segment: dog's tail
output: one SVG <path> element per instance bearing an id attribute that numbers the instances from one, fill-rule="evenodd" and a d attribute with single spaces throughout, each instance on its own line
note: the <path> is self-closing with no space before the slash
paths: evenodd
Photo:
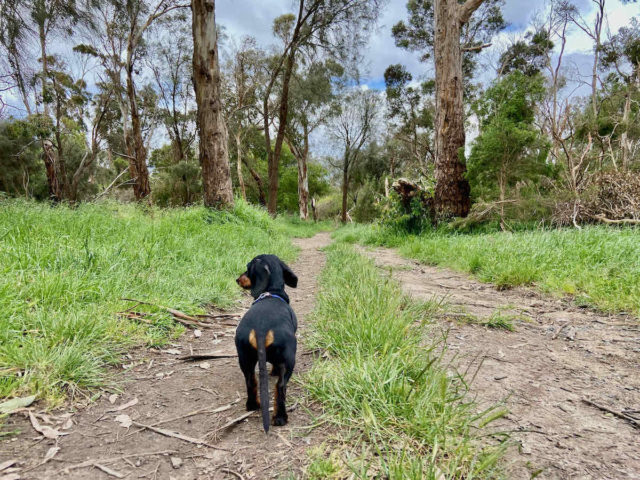
<path id="1" fill-rule="evenodd" d="M 269 405 L 268 378 L 266 360 L 266 340 L 265 335 L 256 334 L 259 375 L 259 381 L 260 399 L 263 427 L 266 433 L 268 433 L 270 424 L 269 411 Z"/>

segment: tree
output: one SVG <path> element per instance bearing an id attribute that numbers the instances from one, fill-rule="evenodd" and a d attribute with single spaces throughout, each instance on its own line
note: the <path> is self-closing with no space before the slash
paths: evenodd
<path id="1" fill-rule="evenodd" d="M 300 70 L 293 76 L 291 96 L 290 100 L 293 112 L 285 135 L 285 140 L 297 161 L 298 173 L 298 202 L 300 219 L 308 220 L 309 216 L 308 208 L 310 199 L 309 194 L 309 187 L 308 164 L 310 152 L 310 135 L 319 127 L 329 121 L 335 113 L 333 86 L 333 78 L 343 75 L 343 68 L 332 60 L 316 61 L 307 66 L 304 70 Z"/>
<path id="2" fill-rule="evenodd" d="M 379 11 L 380 0 L 299 0 L 297 16 L 290 14 L 281 16 L 274 21 L 274 33 L 283 41 L 283 50 L 274 63 L 263 100 L 264 131 L 265 141 L 268 156 L 269 176 L 269 194 L 268 209 L 271 214 L 275 216 L 277 205 L 278 175 L 279 162 L 286 131 L 289 112 L 289 98 L 290 82 L 295 70 L 296 56 L 301 49 L 308 48 L 315 51 L 321 49 L 337 58 L 343 59 L 350 58 L 362 44 L 369 27 L 376 19 Z M 278 126 L 273 149 L 271 144 L 269 102 L 273 89 L 279 78 L 281 86 L 278 104 Z"/>
<path id="3" fill-rule="evenodd" d="M 221 100 L 221 84 L 218 48 L 218 29 L 215 22 L 215 2 L 211 0 L 192 0 L 191 5 L 192 9 L 193 57 L 193 78 L 197 108 L 197 121 L 199 136 L 199 156 L 202 170 L 204 199 L 204 203 L 207 207 L 220 208 L 233 205 L 233 194 L 230 173 L 227 142 L 228 137 Z"/>
<path id="4" fill-rule="evenodd" d="M 187 160 L 190 156 L 196 136 L 195 127 L 195 117 L 193 84 L 191 80 L 192 74 L 192 43 L 191 32 L 177 26 L 173 32 L 171 46 L 166 46 L 163 38 L 158 39 L 152 47 L 153 53 L 147 63 L 153 73 L 161 106 L 159 115 L 169 137 L 171 144 L 174 164 Z M 165 36 L 166 32 L 162 32 L 161 37 Z"/>
<path id="5" fill-rule="evenodd" d="M 342 97 L 341 110 L 335 121 L 331 123 L 329 128 L 333 136 L 340 144 L 344 152 L 339 167 L 342 174 L 342 196 L 341 219 L 344 224 L 347 220 L 347 201 L 351 171 L 358 160 L 362 149 L 370 140 L 374 131 L 374 126 L 379 106 L 379 98 L 375 92 L 368 90 L 356 90 Z"/>
<path id="6" fill-rule="evenodd" d="M 480 134 L 475 141 L 470 154 L 468 176 L 472 183 L 485 196 L 484 200 L 495 199 L 493 192 L 497 189 L 497 196 L 501 228 L 506 231 L 505 209 L 507 189 L 522 180 L 533 179 L 545 170 L 546 146 L 540 136 L 540 131 L 534 124 L 536 105 L 544 97 L 544 82 L 541 75 L 528 76 L 517 70 L 499 79 L 482 95 L 475 108 L 480 124 Z"/>
<path id="7" fill-rule="evenodd" d="M 498 75 L 503 76 L 515 71 L 519 71 L 528 76 L 532 77 L 543 71 L 547 65 L 549 55 L 552 51 L 554 47 L 554 43 L 550 40 L 548 31 L 542 29 L 534 32 L 526 32 L 524 40 L 519 40 L 513 43 L 500 57 L 500 63 Z"/>
<path id="8" fill-rule="evenodd" d="M 257 184 L 259 193 L 259 200 L 261 204 L 266 206 L 266 196 L 264 191 L 262 179 L 248 163 L 244 149 L 244 142 L 247 135 L 252 129 L 259 128 L 258 109 L 258 87 L 265 82 L 263 71 L 261 63 L 265 55 L 257 46 L 255 39 L 251 37 L 245 37 L 233 51 L 225 66 L 226 70 L 223 80 L 225 84 L 225 113 L 230 131 L 234 137 L 236 149 L 236 171 L 238 179 L 238 184 L 242 198 L 246 200 L 246 189 L 242 169 L 243 162 L 246 165 Z"/>
<path id="9" fill-rule="evenodd" d="M 121 112 L 126 153 L 119 153 L 127 159 L 135 198 L 140 201 L 151 193 L 147 160 L 147 149 L 144 132 L 144 113 L 139 105 L 140 99 L 134 76 L 137 72 L 137 63 L 143 55 L 146 45 L 145 36 L 152 25 L 161 18 L 178 9 L 189 6 L 177 3 L 177 0 L 158 0 L 154 2 L 147 0 L 111 0 L 103 2 L 95 2 L 91 4 L 89 42 L 75 47 L 76 51 L 97 58 L 106 77 L 102 79 L 103 83 L 109 80 L 114 90 Z"/>
<path id="10" fill-rule="evenodd" d="M 439 217 L 467 216 L 470 206 L 470 188 L 465 176 L 466 168 L 458 156 L 465 143 L 463 96 L 465 77 L 469 77 L 474 68 L 473 55 L 488 46 L 492 35 L 504 27 L 504 22 L 500 13 L 501 0 L 467 0 L 461 4 L 458 0 L 410 0 L 407 5 L 410 15 L 409 24 L 400 23 L 393 27 L 393 34 L 398 45 L 405 48 L 422 51 L 424 60 L 430 58 L 433 48 L 436 76 L 435 170 L 436 185 L 434 206 Z"/>
<path id="11" fill-rule="evenodd" d="M 401 64 L 388 66 L 384 74 L 389 118 L 397 123 L 395 136 L 401 141 L 406 144 L 413 160 L 424 176 L 434 163 L 434 151 L 432 147 L 432 141 L 434 122 L 434 104 L 425 98 L 433 93 L 433 81 L 423 82 L 420 88 L 411 86 L 412 76 Z"/>
<path id="12" fill-rule="evenodd" d="M 609 99 L 615 102 L 616 93 L 622 93 L 624 100 L 622 104 L 621 114 L 609 116 L 614 124 L 610 130 L 609 140 L 617 130 L 621 130 L 619 137 L 620 163 L 623 168 L 629 168 L 633 150 L 632 131 L 637 129 L 637 120 L 639 116 L 638 99 L 640 95 L 640 21 L 636 18 L 632 18 L 630 26 L 620 28 L 618 33 L 603 44 L 601 62 L 603 67 L 613 70 L 607 82 L 611 93 Z M 612 160 L 617 167 L 614 150 L 610 148 Z M 610 113 L 614 113 L 608 108 Z"/>

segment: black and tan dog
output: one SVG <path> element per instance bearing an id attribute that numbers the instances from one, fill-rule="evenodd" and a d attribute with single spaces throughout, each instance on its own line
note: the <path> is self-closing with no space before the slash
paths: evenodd
<path id="1" fill-rule="evenodd" d="M 236 281 L 243 289 L 249 289 L 255 300 L 237 327 L 235 340 L 240 366 L 245 377 L 248 398 L 246 405 L 247 410 L 257 410 L 261 405 L 263 425 L 266 433 L 269 429 L 269 402 L 267 369 L 266 362 L 272 363 L 271 375 L 278 377 L 274 400 L 274 408 L 273 425 L 280 426 L 287 424 L 286 399 L 286 387 L 295 367 L 297 318 L 289 304 L 289 298 L 284 289 L 285 285 L 296 288 L 298 280 L 293 271 L 275 255 L 261 255 L 254 258 L 247 266 L 247 270 Z M 257 386 L 255 372 L 255 364 L 258 363 L 259 377 L 260 403 L 257 397 Z"/>

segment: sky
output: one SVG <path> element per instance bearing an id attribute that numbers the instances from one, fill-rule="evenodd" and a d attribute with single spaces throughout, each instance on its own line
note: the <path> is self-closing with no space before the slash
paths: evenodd
<path id="1" fill-rule="evenodd" d="M 430 67 L 420 62 L 417 54 L 396 47 L 391 34 L 391 27 L 399 21 L 407 19 L 406 0 L 389 0 L 380 17 L 378 28 L 371 36 L 369 45 L 364 54 L 364 65 L 365 73 L 363 82 L 370 88 L 384 89 L 383 72 L 391 64 L 402 63 L 417 80 L 428 74 Z M 289 0 L 218 0 L 216 5 L 218 22 L 224 26 L 230 36 L 239 38 L 245 35 L 253 35 L 262 46 L 274 43 L 271 28 L 273 19 L 281 14 L 294 12 L 296 2 Z M 493 47 L 483 54 L 487 62 L 496 57 L 511 40 L 523 35 L 537 13 L 543 9 L 546 2 L 542 0 L 506 0 L 503 9 L 504 18 L 509 25 L 507 29 L 496 38 Z M 573 28 L 567 43 L 567 65 L 574 65 L 586 75 L 590 68 L 592 42 L 581 30 Z M 628 24 L 630 17 L 640 14 L 640 3 L 623 5 L 620 0 L 607 0 L 607 12 L 610 29 L 614 33 L 622 26 Z M 587 21 L 592 21 L 595 15 L 592 5 L 592 0 L 577 0 L 575 2 Z M 489 76 L 481 80 L 490 81 Z"/>

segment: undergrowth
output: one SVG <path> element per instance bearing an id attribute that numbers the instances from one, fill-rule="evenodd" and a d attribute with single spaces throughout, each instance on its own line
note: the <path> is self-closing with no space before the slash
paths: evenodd
<path id="1" fill-rule="evenodd" d="M 493 478 L 499 475 L 498 461 L 504 445 L 489 445 L 481 440 L 483 426 L 505 412 L 494 407 L 481 412 L 468 396 L 464 378 L 448 370 L 443 363 L 441 344 L 429 337 L 428 319 L 435 307 L 430 304 L 413 302 L 403 295 L 399 286 L 391 277 L 381 276 L 371 261 L 358 254 L 349 245 L 339 244 L 328 249 L 328 265 L 321 275 L 320 288 L 308 343 L 310 347 L 326 351 L 327 360 L 318 361 L 305 377 L 304 385 L 311 396 L 322 403 L 329 422 L 339 426 L 345 447 L 339 455 L 316 455 L 307 471 L 309 478 L 378 478 L 401 479 L 451 479 Z"/>
<path id="2" fill-rule="evenodd" d="M 414 236 L 401 234 L 376 225 L 356 225 L 343 228 L 334 234 L 336 238 L 352 243 L 398 247 L 401 254 L 427 264 L 444 266 L 473 274 L 481 281 L 494 283 L 499 289 L 523 285 L 533 285 L 547 293 L 572 296 L 579 305 L 590 306 L 609 313 L 628 312 L 640 317 L 640 228 L 614 228 L 602 226 L 589 226 L 582 229 L 531 230 L 527 231 L 466 234 L 437 231 Z"/>
<path id="3" fill-rule="evenodd" d="M 132 298 L 193 313 L 203 312 L 207 304 L 229 309 L 240 293 L 234 280 L 255 254 L 272 252 L 290 261 L 297 254 L 288 237 L 298 233 L 309 235 L 322 226 L 300 226 L 285 220 L 273 221 L 264 211 L 239 201 L 233 210 L 218 212 L 199 207 L 165 210 L 113 203 L 80 205 L 77 209 L 19 201 L 6 201 L 0 207 L 0 398 L 34 394 L 54 405 L 70 394 L 112 383 L 107 365 L 116 363 L 125 349 L 137 345 L 159 345 L 181 331 L 164 311 L 150 306 L 137 306 L 150 314 L 150 324 L 140 324 L 115 314 L 135 305 L 121 298 Z"/>

